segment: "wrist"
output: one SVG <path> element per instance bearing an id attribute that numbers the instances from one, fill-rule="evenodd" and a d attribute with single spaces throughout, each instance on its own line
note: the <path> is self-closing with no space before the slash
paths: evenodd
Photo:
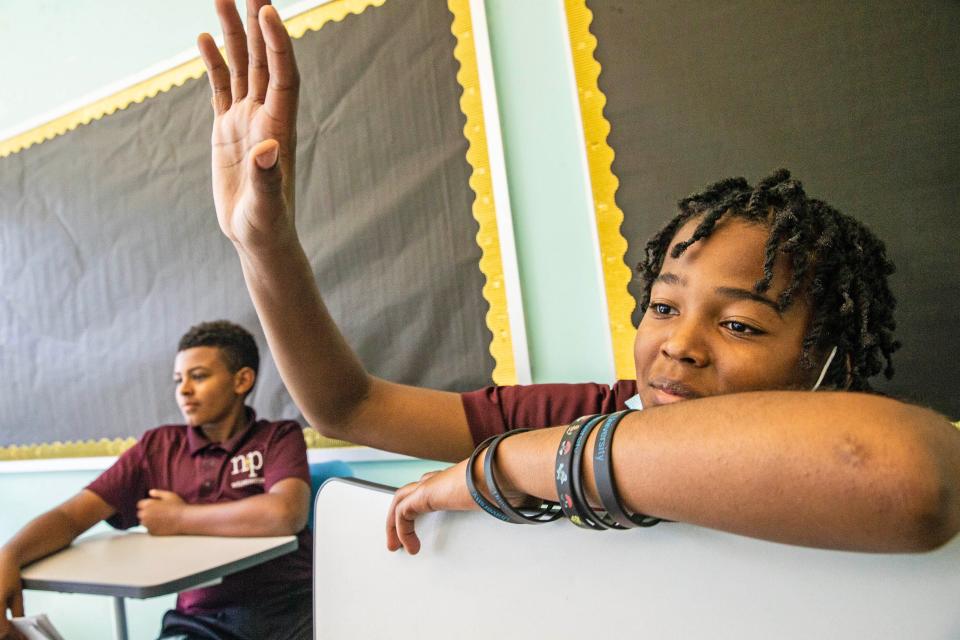
<path id="1" fill-rule="evenodd" d="M 232 236 L 231 241 L 241 260 L 254 263 L 274 261 L 278 259 L 287 259 L 298 247 L 302 251 L 298 235 L 292 221 L 286 224 L 277 223 L 275 228 L 265 233 L 259 233 L 254 237 L 242 238 Z"/>
<path id="2" fill-rule="evenodd" d="M 14 549 L 7 546 L 0 547 L 0 567 L 15 567 L 19 569 L 22 563 L 20 554 Z"/>

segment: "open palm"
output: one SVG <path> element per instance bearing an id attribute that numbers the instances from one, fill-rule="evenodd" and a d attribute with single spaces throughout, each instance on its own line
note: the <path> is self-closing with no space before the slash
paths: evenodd
<path id="1" fill-rule="evenodd" d="M 202 34 L 197 41 L 213 91 L 212 104 L 215 116 L 212 135 L 212 168 L 214 200 L 221 229 L 230 240 L 245 247 L 285 241 L 293 232 L 296 125 L 299 79 L 291 41 L 275 9 L 265 0 L 247 0 L 248 26 L 246 34 L 233 0 L 217 0 L 216 6 L 223 32 L 229 68 L 209 34 Z"/>

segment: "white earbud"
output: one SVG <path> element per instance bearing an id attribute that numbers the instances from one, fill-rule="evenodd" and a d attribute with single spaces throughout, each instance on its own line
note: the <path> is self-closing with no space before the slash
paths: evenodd
<path id="1" fill-rule="evenodd" d="M 834 346 L 830 353 L 818 378 L 815 384 L 811 390 L 816 391 L 820 386 L 823 381 L 830 366 L 837 352 L 837 346 Z"/>

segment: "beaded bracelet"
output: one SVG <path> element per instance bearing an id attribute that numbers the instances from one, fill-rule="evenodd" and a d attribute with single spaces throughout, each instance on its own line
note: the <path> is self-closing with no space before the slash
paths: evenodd
<path id="1" fill-rule="evenodd" d="M 649 527 L 661 523 L 661 519 L 641 514 L 629 514 L 624 507 L 616 488 L 612 467 L 612 442 L 614 433 L 624 416 L 632 412 L 628 410 L 612 414 L 605 420 L 598 433 L 594 447 L 594 476 L 600 500 L 609 517 L 622 528 L 643 527 Z"/>
<path id="2" fill-rule="evenodd" d="M 574 420 L 564 431 L 557 452 L 555 466 L 555 480 L 559 500 L 563 514 L 575 525 L 584 528 L 599 530 L 607 527 L 595 523 L 587 514 L 580 496 L 573 489 L 572 478 L 579 475 L 581 469 L 573 467 L 573 456 L 574 444 L 586 425 L 591 424 L 590 428 L 606 416 L 588 415 Z"/>
<path id="3" fill-rule="evenodd" d="M 484 460 L 484 474 L 488 491 L 502 511 L 515 524 L 540 524 L 554 521 L 563 515 L 558 503 L 542 500 L 539 507 L 531 514 L 526 514 L 515 508 L 505 499 L 496 480 L 495 467 L 495 458 L 497 447 L 507 438 L 522 432 L 530 431 L 528 429 L 515 429 L 496 436 L 487 448 Z"/>

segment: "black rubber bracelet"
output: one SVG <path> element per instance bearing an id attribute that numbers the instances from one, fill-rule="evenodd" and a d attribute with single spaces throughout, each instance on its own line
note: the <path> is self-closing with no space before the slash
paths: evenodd
<path id="1" fill-rule="evenodd" d="M 564 430 L 556 456 L 555 469 L 555 479 L 560 505 L 565 516 L 575 525 L 583 528 L 596 529 L 605 528 L 592 522 L 574 492 L 572 485 L 572 477 L 579 469 L 572 469 L 574 443 L 587 423 L 600 420 L 605 416 L 588 415 L 579 418 L 573 422 Z"/>
<path id="2" fill-rule="evenodd" d="M 563 515 L 558 503 L 552 503 L 548 501 L 541 501 L 540 507 L 529 515 L 522 513 L 519 509 L 515 508 L 505 499 L 496 480 L 495 465 L 495 457 L 498 446 L 507 438 L 522 432 L 530 431 L 528 429 L 515 429 L 496 436 L 487 448 L 484 460 L 484 475 L 488 491 L 502 511 L 515 524 L 541 524 L 554 521 Z"/>
<path id="3" fill-rule="evenodd" d="M 479 507 L 490 515 L 505 522 L 511 522 L 510 518 L 503 512 L 490 502 L 478 491 L 473 478 L 473 470 L 476 459 L 481 451 L 482 451 L 498 436 L 492 436 L 479 444 L 475 449 L 468 460 L 466 471 L 466 483 L 472 498 Z"/>
<path id="4" fill-rule="evenodd" d="M 583 477 L 582 466 L 583 454 L 586 447 L 586 443 L 594 429 L 600 424 L 610 420 L 614 416 L 600 416 L 592 420 L 588 421 L 580 431 L 574 443 L 571 462 L 571 485 L 573 502 L 579 511 L 585 516 L 585 520 L 596 530 L 611 529 L 622 529 L 626 528 L 617 523 L 609 514 L 599 514 L 591 506 L 583 491 Z"/>
<path id="5" fill-rule="evenodd" d="M 624 417 L 633 410 L 626 410 L 611 415 L 605 420 L 598 433 L 594 447 L 594 477 L 601 503 L 609 516 L 620 526 L 625 528 L 654 526 L 663 520 L 642 514 L 629 514 L 624 507 L 617 491 L 612 468 L 612 443 L 615 430 Z"/>

